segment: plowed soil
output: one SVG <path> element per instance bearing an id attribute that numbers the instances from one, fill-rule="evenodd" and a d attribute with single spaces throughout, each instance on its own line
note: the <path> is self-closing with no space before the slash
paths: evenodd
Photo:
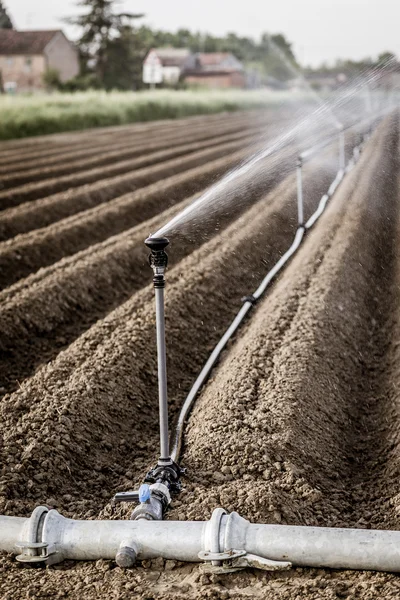
<path id="1" fill-rule="evenodd" d="M 39 138 L 36 146 L 10 141 L 0 151 L 4 179 L 0 217 L 0 279 L 4 288 L 0 298 L 0 514 L 28 516 L 37 504 L 48 504 L 75 518 L 129 518 L 131 505 L 110 506 L 114 492 L 135 488 L 158 457 L 157 375 L 153 292 L 143 239 L 186 206 L 211 183 L 254 151 L 255 129 L 275 135 L 286 115 L 271 112 L 263 115 L 224 115 L 150 124 Z M 231 343 L 196 404 L 185 431 L 182 463 L 188 470 L 183 492 L 174 501 L 167 518 L 203 520 L 219 505 L 255 522 L 371 528 L 400 529 L 400 398 L 399 119 L 395 113 L 378 126 L 355 168 L 347 175 L 304 244 Z M 171 239 L 166 295 L 169 396 L 172 423 L 200 369 L 241 305 L 241 297 L 252 292 L 290 244 L 296 231 L 296 183 L 289 151 L 279 168 L 250 180 L 216 222 L 198 225 L 199 234 Z M 44 569 L 26 569 L 7 556 L 0 559 L 0 598 L 8 600 L 32 598 L 111 599 L 146 598 L 279 598 L 284 599 L 399 598 L 400 578 L 391 574 L 303 569 L 271 574 L 254 570 L 222 576 L 202 574 L 198 566 L 156 559 L 124 572 L 111 561 L 64 564 Z M 310 216 L 335 175 L 336 165 L 328 156 L 325 161 L 311 161 L 304 170 L 305 214 Z"/>

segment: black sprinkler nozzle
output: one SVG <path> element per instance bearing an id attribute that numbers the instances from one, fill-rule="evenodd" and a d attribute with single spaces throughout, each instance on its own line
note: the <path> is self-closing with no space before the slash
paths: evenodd
<path id="1" fill-rule="evenodd" d="M 150 236 L 144 242 L 146 246 L 150 249 L 152 253 L 156 252 L 160 252 L 162 251 L 168 246 L 169 242 L 168 238 L 164 237 L 158 237 L 160 238 Z"/>
<path id="2" fill-rule="evenodd" d="M 153 283 L 155 288 L 164 287 L 165 283 L 164 278 L 164 273 L 168 264 L 168 256 L 165 249 L 169 243 L 168 238 L 164 237 L 159 238 L 150 236 L 145 241 L 145 245 L 149 248 L 151 252 L 149 256 L 149 263 L 154 273 Z"/>

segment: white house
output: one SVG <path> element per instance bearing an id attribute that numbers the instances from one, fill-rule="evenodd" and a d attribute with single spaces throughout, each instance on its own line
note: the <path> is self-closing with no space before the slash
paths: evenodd
<path id="1" fill-rule="evenodd" d="M 150 84 L 165 83 L 171 85 L 175 85 L 179 80 L 191 55 L 190 50 L 185 48 L 156 48 L 149 51 L 143 63 L 143 81 Z"/>

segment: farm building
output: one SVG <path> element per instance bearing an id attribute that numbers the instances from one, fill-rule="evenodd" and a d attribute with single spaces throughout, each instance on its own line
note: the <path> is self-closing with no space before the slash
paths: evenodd
<path id="1" fill-rule="evenodd" d="M 245 69 L 243 64 L 231 53 L 196 53 L 188 60 L 184 75 L 186 83 L 195 84 L 211 88 L 245 88 L 247 80 Z"/>
<path id="2" fill-rule="evenodd" d="M 57 70 L 61 81 L 65 82 L 79 73 L 79 64 L 77 48 L 69 41 L 61 30 L 29 31 L 4 30 L 0 30 L 0 68 L 4 90 L 11 92 L 19 92 L 40 90 L 45 87 L 43 77 L 48 68 Z"/>
<path id="3" fill-rule="evenodd" d="M 187 62 L 191 56 L 190 50 L 185 48 L 159 48 L 150 50 L 145 59 L 143 65 L 143 79 L 145 83 L 164 83 L 170 85 L 175 85 L 179 80 L 186 66 Z"/>
<path id="4" fill-rule="evenodd" d="M 143 82 L 151 84 L 164 83 L 168 85 L 175 85 L 180 79 L 184 79 L 187 83 L 212 88 L 227 88 L 231 87 L 242 88 L 246 87 L 247 78 L 243 64 L 232 53 L 191 53 L 189 49 L 181 48 L 159 48 L 150 50 L 143 63 Z"/>

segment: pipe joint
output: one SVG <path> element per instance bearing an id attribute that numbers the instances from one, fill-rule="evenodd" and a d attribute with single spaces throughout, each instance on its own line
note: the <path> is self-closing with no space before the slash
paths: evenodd
<path id="1" fill-rule="evenodd" d="M 142 498 L 141 503 L 133 510 L 131 517 L 132 520 L 138 520 L 142 519 L 151 520 L 162 520 L 165 512 L 170 504 L 171 499 L 168 487 L 162 483 L 156 483 L 150 486 L 144 484 L 141 488 L 147 488 L 148 492 L 145 498 Z"/>
<path id="2" fill-rule="evenodd" d="M 202 570 L 209 573 L 220 574 L 239 571 L 249 567 L 270 571 L 287 569 L 292 566 L 289 561 L 273 560 L 247 552 L 246 548 L 250 547 L 248 538 L 249 522 L 234 511 L 228 515 L 224 509 L 218 508 L 213 511 L 212 517 L 205 527 L 204 544 L 205 549 L 198 554 L 199 559 L 204 561 Z"/>
<path id="3" fill-rule="evenodd" d="M 163 483 L 173 493 L 179 493 L 182 488 L 180 477 L 185 473 L 185 469 L 183 469 L 175 462 L 170 458 L 164 458 L 160 457 L 156 466 L 148 472 L 145 478 L 145 482 L 150 484 L 159 483 Z"/>
<path id="4" fill-rule="evenodd" d="M 132 513 L 131 518 L 133 520 L 145 519 L 148 520 L 162 520 L 167 509 L 171 501 L 171 493 L 178 493 L 181 489 L 180 475 L 185 472 L 171 459 L 164 459 L 160 458 L 156 467 L 150 470 L 146 475 L 145 482 L 138 491 L 125 492 L 117 493 L 114 497 L 114 502 L 138 502 L 139 504 Z"/>
<path id="5" fill-rule="evenodd" d="M 55 556 L 55 545 L 44 540 L 43 535 L 44 524 L 50 509 L 45 506 L 37 506 L 34 510 L 29 520 L 28 519 L 23 531 L 23 539 L 16 542 L 15 546 L 21 551 L 16 557 L 17 561 L 25 563 L 36 563 L 51 564 L 52 556 Z"/>

